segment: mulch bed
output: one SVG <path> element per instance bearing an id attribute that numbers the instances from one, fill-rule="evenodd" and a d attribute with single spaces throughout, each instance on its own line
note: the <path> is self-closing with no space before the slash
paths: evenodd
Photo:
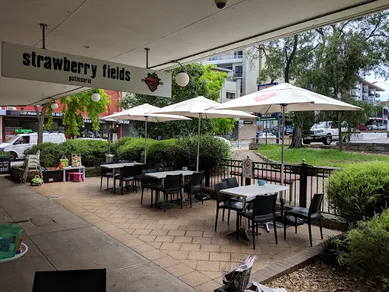
<path id="1" fill-rule="evenodd" d="M 382 291 L 379 283 L 375 282 L 370 279 L 367 279 L 354 274 L 319 263 L 315 263 L 305 267 L 276 279 L 266 285 L 266 286 L 274 288 L 283 288 L 290 292 L 312 292 L 316 291 L 331 292 L 341 291 L 354 292 L 367 292 Z"/>

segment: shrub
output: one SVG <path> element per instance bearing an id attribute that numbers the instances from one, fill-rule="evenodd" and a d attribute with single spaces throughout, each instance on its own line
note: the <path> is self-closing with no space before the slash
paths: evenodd
<path id="1" fill-rule="evenodd" d="M 168 140 L 154 141 L 148 145 L 147 150 L 147 160 L 148 164 L 153 166 L 158 165 L 162 167 L 170 166 L 179 167 L 181 166 L 177 164 L 177 157 L 179 152 L 179 148 L 177 144 L 177 140 L 173 139 Z"/>
<path id="2" fill-rule="evenodd" d="M 111 145 L 111 149 L 113 154 L 118 157 L 119 155 L 119 151 L 120 147 L 124 145 L 129 141 L 133 139 L 135 139 L 131 137 L 126 136 L 117 140 L 112 144 Z"/>
<path id="3" fill-rule="evenodd" d="M 42 166 L 45 167 L 52 167 L 57 166 L 59 165 L 59 161 L 61 157 L 64 153 L 63 143 L 59 144 L 51 143 L 43 143 L 39 145 L 35 145 L 31 148 L 25 151 L 25 155 L 34 154 L 36 154 L 39 149 L 40 151 L 40 161 Z"/>
<path id="4" fill-rule="evenodd" d="M 130 139 L 126 139 L 126 141 L 120 146 L 119 147 L 117 153 L 117 158 L 120 159 L 133 160 L 137 161 L 141 161 L 143 157 L 144 147 L 144 139 L 138 138 L 132 138 Z M 148 145 L 154 140 L 148 139 Z"/>
<path id="5" fill-rule="evenodd" d="M 327 184 L 327 192 L 331 201 L 337 209 L 340 215 L 351 223 L 355 223 L 360 220 L 366 220 L 373 217 L 375 213 L 381 212 L 386 205 L 386 202 L 389 198 L 389 164 L 381 162 L 374 162 L 372 163 L 363 163 L 346 166 L 343 170 L 333 173 L 330 177 Z"/>
<path id="6" fill-rule="evenodd" d="M 106 153 L 108 152 L 108 145 L 107 141 L 99 140 L 69 140 L 61 144 L 49 143 L 42 143 L 42 144 L 33 146 L 32 148 L 25 151 L 25 154 L 35 154 L 39 149 L 41 152 L 41 162 L 42 166 L 47 167 L 51 167 L 58 166 L 60 158 L 64 155 L 68 158 L 70 163 L 72 154 L 80 154 L 82 158 L 82 163 L 86 166 L 90 166 L 92 160 L 98 158 L 104 158 Z"/>
<path id="7" fill-rule="evenodd" d="M 369 222 L 360 221 L 355 229 L 350 230 L 347 234 L 346 238 L 348 247 L 348 251 L 342 252 L 338 259 L 340 264 L 355 268 L 356 267 L 361 269 L 366 272 L 371 273 L 371 275 L 381 277 L 386 283 L 389 278 L 389 210 L 385 210 L 381 215 L 377 215 Z"/>

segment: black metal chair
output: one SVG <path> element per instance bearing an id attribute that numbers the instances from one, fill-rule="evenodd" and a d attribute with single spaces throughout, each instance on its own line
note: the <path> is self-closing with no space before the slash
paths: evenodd
<path id="1" fill-rule="evenodd" d="M 100 190 L 102 190 L 103 177 L 107 179 L 107 190 L 109 187 L 109 178 L 114 178 L 113 175 L 113 171 L 110 169 L 103 167 L 101 167 L 101 177 L 100 186 Z M 115 173 L 115 176 L 119 176 L 121 174 L 119 173 Z"/>
<path id="2" fill-rule="evenodd" d="M 141 186 L 141 206 L 143 203 L 144 190 L 147 189 L 151 188 L 154 185 L 159 185 L 159 180 L 146 175 L 148 173 L 158 172 L 157 171 L 157 169 L 142 169 L 142 174 L 136 177 L 139 182 L 140 180 Z M 153 204 L 153 198 L 151 195 L 151 208 Z"/>
<path id="3" fill-rule="evenodd" d="M 222 179 L 223 182 L 224 180 L 227 184 L 229 189 L 230 188 L 239 187 L 239 184 L 236 178 L 237 177 L 232 177 L 230 178 Z"/>
<path id="4" fill-rule="evenodd" d="M 147 165 L 145 164 L 135 164 L 134 169 L 135 167 L 135 183 L 137 188 L 141 185 L 141 181 L 143 178 L 143 170 L 147 169 Z"/>
<path id="5" fill-rule="evenodd" d="M 201 186 L 203 174 L 202 172 L 194 172 L 191 177 L 191 179 L 189 183 L 183 185 L 184 190 L 187 192 L 189 200 L 190 200 L 190 207 L 192 207 L 192 195 L 196 196 L 197 194 L 201 192 Z M 203 195 L 202 197 L 202 204 L 203 202 Z"/>
<path id="6" fill-rule="evenodd" d="M 248 211 L 238 213 L 238 219 L 236 223 L 237 238 L 239 233 L 239 228 L 240 222 L 242 217 L 247 218 L 251 222 L 252 234 L 253 248 L 255 249 L 256 234 L 258 236 L 258 224 L 264 224 L 272 221 L 274 226 L 275 240 L 277 245 L 278 241 L 277 237 L 276 216 L 276 209 L 277 193 L 272 195 L 268 195 L 256 196 L 256 198 L 250 202 L 252 205 L 252 209 Z"/>
<path id="7" fill-rule="evenodd" d="M 221 193 L 221 190 L 225 189 L 229 189 L 228 188 L 227 182 L 222 182 L 215 185 L 216 199 L 217 202 L 216 209 L 215 231 L 217 231 L 217 225 L 218 221 L 219 211 L 221 209 L 223 210 L 222 219 L 223 222 L 224 220 L 225 210 L 228 210 L 228 223 L 229 225 L 230 218 L 230 214 L 231 210 L 238 212 L 239 212 L 243 211 L 243 206 L 242 202 L 231 200 L 231 197 L 227 195 Z M 238 221 L 238 217 L 237 215 L 237 219 Z"/>
<path id="8" fill-rule="evenodd" d="M 162 206 L 160 207 L 164 209 L 166 213 L 165 204 L 168 200 L 169 194 L 171 197 L 171 202 L 172 200 L 173 195 L 177 195 L 177 203 L 180 202 L 181 208 L 182 210 L 183 206 L 183 202 L 182 183 L 182 174 L 177 174 L 179 175 L 167 175 L 164 180 L 164 184 L 162 185 L 156 185 L 150 186 L 151 192 L 151 197 L 153 197 L 153 191 L 156 191 L 156 203 L 157 203 L 159 196 L 159 195 L 162 191 L 163 195 Z"/>
<path id="9" fill-rule="evenodd" d="M 121 193 L 123 196 L 124 192 L 123 193 L 124 185 L 124 181 L 128 192 L 129 188 L 128 183 L 132 181 L 133 182 L 133 186 L 132 186 L 136 191 L 136 188 L 134 184 L 135 180 L 135 167 L 133 166 L 124 166 L 121 169 L 120 175 L 115 178 L 120 180 Z"/>
<path id="10" fill-rule="evenodd" d="M 311 248 L 312 246 L 312 236 L 311 225 L 312 221 L 318 220 L 320 228 L 321 239 L 323 239 L 322 224 L 322 220 L 321 222 L 322 215 L 320 210 L 321 206 L 324 196 L 324 194 L 315 194 L 312 200 L 309 208 L 299 207 L 295 207 L 291 210 L 284 212 L 284 222 L 286 222 L 286 216 L 291 216 L 295 217 L 295 233 L 297 233 L 297 217 L 302 219 L 307 220 L 308 225 L 309 237 Z M 284 224 L 284 240 L 286 240 L 286 224 Z"/>

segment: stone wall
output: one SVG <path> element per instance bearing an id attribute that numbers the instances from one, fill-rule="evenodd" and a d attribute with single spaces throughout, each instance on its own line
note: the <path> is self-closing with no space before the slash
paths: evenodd
<path id="1" fill-rule="evenodd" d="M 344 143 L 343 146 L 344 150 L 360 152 L 370 152 L 384 154 L 389 154 L 389 144 L 379 143 Z"/>

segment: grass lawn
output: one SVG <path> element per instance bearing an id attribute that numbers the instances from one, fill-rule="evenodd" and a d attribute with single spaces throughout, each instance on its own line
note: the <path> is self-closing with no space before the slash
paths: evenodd
<path id="1" fill-rule="evenodd" d="M 308 148 L 292 149 L 288 149 L 288 146 L 285 146 L 285 162 L 299 164 L 305 159 L 307 164 L 317 166 L 342 167 L 347 164 L 361 162 L 380 161 L 385 162 L 389 162 L 389 155 L 371 154 L 367 154 L 361 153 L 340 151 L 333 149 Z M 281 145 L 263 145 L 256 151 L 272 160 L 281 161 Z"/>

